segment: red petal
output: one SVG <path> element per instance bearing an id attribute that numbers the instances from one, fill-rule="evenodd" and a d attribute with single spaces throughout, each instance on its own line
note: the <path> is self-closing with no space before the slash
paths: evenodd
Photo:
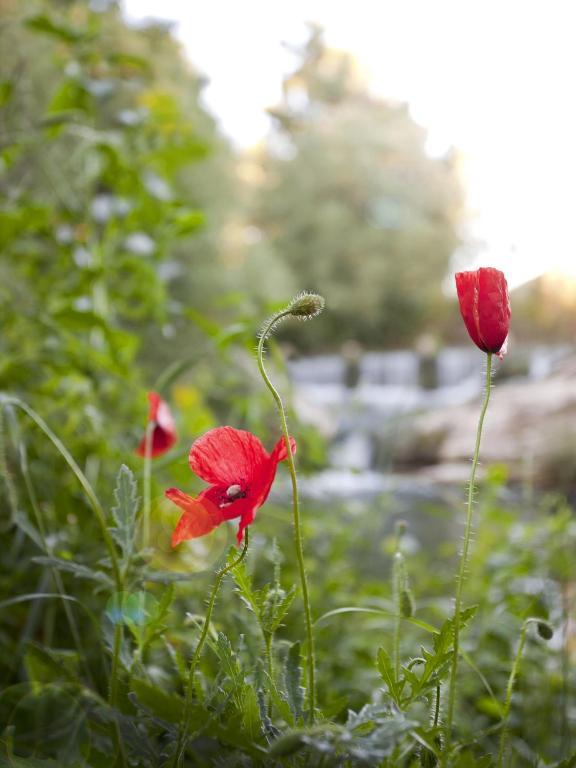
<path id="1" fill-rule="evenodd" d="M 194 442 L 191 448 L 189 456 L 189 463 L 193 472 L 210 484 L 227 487 L 232 484 L 251 485 L 253 479 L 269 461 L 269 457 L 259 439 L 249 432 L 226 426 L 211 430 Z"/>
<path id="2" fill-rule="evenodd" d="M 167 431 L 160 426 L 156 426 L 153 431 L 151 446 L 151 457 L 155 458 L 165 453 L 173 447 L 177 440 L 177 434 L 173 431 Z M 146 438 L 144 437 L 141 441 L 136 450 L 137 455 L 144 457 L 146 452 Z"/>
<path id="3" fill-rule="evenodd" d="M 148 421 L 156 421 L 157 417 L 157 412 L 159 407 L 162 400 L 159 394 L 153 391 L 148 393 L 149 407 L 149 412 Z"/>
<path id="4" fill-rule="evenodd" d="M 508 334 L 511 313 L 509 303 L 507 284 L 504 274 L 499 270 L 492 268 L 482 268 L 478 270 L 479 277 L 478 304 L 479 326 L 481 336 L 486 350 L 493 353 L 499 353 L 505 344 Z"/>
<path id="5" fill-rule="evenodd" d="M 244 530 L 253 522 L 255 518 L 255 514 L 256 510 L 253 510 L 251 514 L 248 514 L 241 517 L 237 534 L 237 542 L 239 546 L 241 544 L 244 536 Z"/>
<path id="6" fill-rule="evenodd" d="M 166 490 L 165 495 L 184 511 L 177 524 L 172 535 L 172 547 L 176 547 L 182 541 L 202 536 L 213 530 L 222 520 L 218 508 L 206 499 L 196 499 L 175 488 Z"/>
<path id="7" fill-rule="evenodd" d="M 286 442 L 283 436 L 276 444 L 273 449 L 270 457 L 276 464 L 287 459 L 287 455 Z M 296 443 L 294 438 L 290 436 L 290 442 L 292 454 L 296 454 Z"/>
<path id="8" fill-rule="evenodd" d="M 478 306 L 478 271 L 458 272 L 455 277 L 460 309 L 461 314 L 469 334 L 474 343 L 483 351 L 488 351 L 485 347 L 484 343 L 480 335 L 479 327 Z"/>
<path id="9" fill-rule="evenodd" d="M 158 394 L 154 392 L 149 392 L 148 397 L 150 403 L 149 418 L 149 423 L 155 423 L 153 431 L 151 445 L 151 457 L 154 458 L 167 452 L 177 441 L 177 435 L 174 421 L 168 405 L 162 400 Z M 144 457 L 146 453 L 146 437 L 144 437 L 136 450 L 137 455 Z"/>

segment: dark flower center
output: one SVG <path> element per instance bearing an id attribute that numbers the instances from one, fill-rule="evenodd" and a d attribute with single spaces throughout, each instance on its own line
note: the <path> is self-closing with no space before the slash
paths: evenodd
<path id="1" fill-rule="evenodd" d="M 219 506 L 221 508 L 229 506 L 235 501 L 246 497 L 247 493 L 239 484 L 233 484 L 228 487 L 225 493 L 221 498 Z"/>

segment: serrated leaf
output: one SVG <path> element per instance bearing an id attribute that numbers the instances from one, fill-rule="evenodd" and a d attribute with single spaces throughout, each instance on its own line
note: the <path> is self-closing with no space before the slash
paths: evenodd
<path id="1" fill-rule="evenodd" d="M 286 657 L 284 672 L 284 680 L 287 697 L 294 723 L 297 724 L 303 721 L 304 689 L 301 685 L 302 673 L 300 662 L 300 642 L 296 642 L 290 648 Z"/>
<path id="2" fill-rule="evenodd" d="M 139 506 L 139 500 L 137 494 L 137 485 L 132 472 L 126 465 L 122 465 L 117 476 L 114 496 L 116 503 L 112 510 L 112 515 L 116 526 L 110 529 L 115 541 L 121 547 L 123 566 L 127 565 L 132 557 L 136 536 L 136 523 Z"/>
<path id="3" fill-rule="evenodd" d="M 404 685 L 403 681 L 397 680 L 393 662 L 386 650 L 382 647 L 378 649 L 377 660 L 377 667 L 382 679 L 385 684 L 389 694 L 397 705 L 401 707 L 401 695 Z"/>
<path id="4" fill-rule="evenodd" d="M 237 692 L 244 682 L 244 677 L 237 658 L 233 650 L 230 642 L 224 633 L 219 632 L 215 646 L 215 650 L 221 663 L 222 672 L 231 680 L 233 687 L 233 691 Z"/>
<path id="5" fill-rule="evenodd" d="M 247 570 L 245 563 L 242 561 L 233 568 L 232 573 L 233 578 L 236 585 L 236 590 L 247 607 L 258 616 L 260 615 L 261 601 L 261 594 L 258 590 L 254 590 L 252 586 L 252 579 Z M 234 557 L 237 557 L 237 553 L 234 550 Z"/>

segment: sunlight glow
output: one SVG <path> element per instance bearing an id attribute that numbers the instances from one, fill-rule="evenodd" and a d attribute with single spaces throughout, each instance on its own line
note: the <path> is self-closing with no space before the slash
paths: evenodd
<path id="1" fill-rule="evenodd" d="M 576 229 L 572 224 L 576 163 L 576 110 L 573 79 L 576 68 L 576 48 L 573 44 L 574 5 L 568 0 L 541 2 L 478 0 L 357 0 L 353 5 L 325 0 L 293 0 L 289 3 L 271 3 L 267 0 L 214 0 L 201 6 L 176 0 L 124 0 L 128 16 L 134 20 L 154 16 L 177 21 L 177 33 L 194 65 L 211 79 L 206 92 L 206 104 L 219 119 L 223 130 L 242 148 L 260 141 L 270 125 L 264 110 L 279 99 L 282 76 L 289 72 L 294 60 L 282 42 L 299 43 L 306 37 L 306 21 L 317 21 L 325 27 L 327 44 L 353 52 L 368 75 L 373 93 L 409 103 L 414 118 L 429 130 L 429 152 L 437 154 L 454 145 L 461 154 L 468 209 L 468 264 L 489 264 L 505 270 L 514 286 L 549 270 L 576 276 Z"/>

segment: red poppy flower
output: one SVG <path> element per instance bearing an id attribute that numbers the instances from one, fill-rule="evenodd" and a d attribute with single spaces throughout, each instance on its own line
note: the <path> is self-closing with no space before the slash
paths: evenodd
<path id="1" fill-rule="evenodd" d="M 167 403 L 163 401 L 159 395 L 155 392 L 151 392 L 147 394 L 150 403 L 148 423 L 154 423 L 151 445 L 151 456 L 154 458 L 166 453 L 177 441 L 177 436 L 173 418 Z M 136 450 L 137 454 L 144 457 L 146 452 L 146 437 L 144 437 Z"/>
<path id="2" fill-rule="evenodd" d="M 497 353 L 501 357 L 505 354 L 511 313 L 506 278 L 502 272 L 493 268 L 481 268 L 477 270 L 457 273 L 455 277 L 461 313 L 470 337 L 481 350 L 487 353 Z"/>
<path id="3" fill-rule="evenodd" d="M 251 433 L 226 426 L 211 430 L 194 442 L 189 453 L 189 463 L 193 472 L 211 486 L 194 498 L 175 488 L 168 489 L 164 494 L 184 511 L 172 535 L 172 547 L 176 546 L 182 541 L 204 535 L 226 520 L 240 518 L 237 540 L 241 544 L 244 529 L 253 522 L 257 509 L 265 503 L 274 480 L 278 463 L 288 458 L 284 438 L 278 441 L 269 455 L 258 438 Z M 296 451 L 295 441 L 291 438 L 292 453 Z"/>

